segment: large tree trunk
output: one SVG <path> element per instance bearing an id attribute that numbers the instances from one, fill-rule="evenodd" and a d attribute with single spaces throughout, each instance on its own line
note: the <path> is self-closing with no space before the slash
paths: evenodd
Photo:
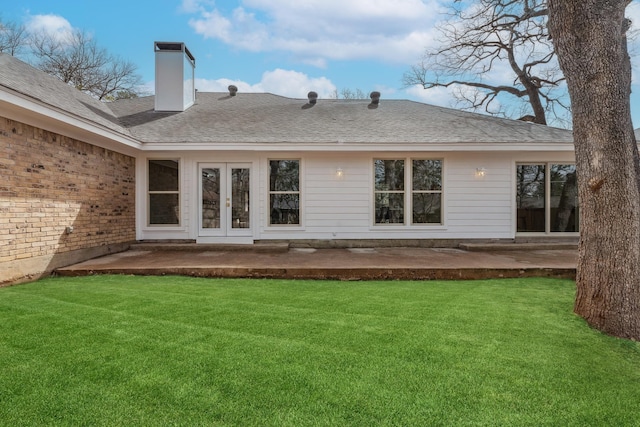
<path id="1" fill-rule="evenodd" d="M 581 219 L 575 312 L 586 319 L 589 324 L 604 332 L 615 336 L 640 340 L 640 165 L 630 112 L 631 69 L 625 34 L 629 24 L 623 15 L 630 0 L 549 0 L 549 29 L 555 45 L 561 67 L 565 75 L 571 97 Z"/>

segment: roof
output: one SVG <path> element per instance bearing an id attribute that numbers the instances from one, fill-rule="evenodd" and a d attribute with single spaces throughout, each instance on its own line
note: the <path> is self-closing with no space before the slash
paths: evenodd
<path id="1" fill-rule="evenodd" d="M 87 120 L 121 134 L 129 135 L 129 131 L 120 125 L 120 123 L 106 103 L 101 102 L 54 77 L 47 74 L 7 54 L 0 53 L 0 87 L 4 87 L 32 99 L 62 111 Z"/>
<path id="2" fill-rule="evenodd" d="M 293 99 L 265 93 L 240 93 L 233 97 L 225 93 L 198 93 L 195 104 L 184 112 L 172 113 L 154 111 L 153 96 L 114 102 L 109 105 L 123 125 L 129 129 L 134 137 L 146 142 L 273 143 L 454 143 L 458 142 L 545 143 L 572 143 L 572 133 L 568 130 L 471 113 L 404 100 L 381 100 L 377 107 L 366 100 L 321 99 L 313 106 L 304 99 Z"/>
<path id="3" fill-rule="evenodd" d="M 216 144 L 277 143 L 414 144 L 489 143 L 522 144 L 571 144 L 572 131 L 547 126 L 471 113 L 404 100 L 389 100 L 382 98 L 378 105 L 373 105 L 367 100 L 321 99 L 313 106 L 305 99 L 293 99 L 265 93 L 240 93 L 233 97 L 226 93 L 197 93 L 196 103 L 184 112 L 154 112 L 154 96 L 103 103 L 9 55 L 0 54 L 0 86 L 54 108 L 84 119 L 123 135 L 131 136 L 142 143 L 205 143 Z"/>

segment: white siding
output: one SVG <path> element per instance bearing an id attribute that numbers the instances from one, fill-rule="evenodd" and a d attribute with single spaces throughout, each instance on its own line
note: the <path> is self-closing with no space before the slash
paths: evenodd
<path id="1" fill-rule="evenodd" d="M 573 153 L 502 153 L 490 152 L 422 153 L 415 155 L 404 153 L 297 153 L 293 152 L 269 153 L 231 153 L 201 152 L 181 157 L 182 176 L 182 225 L 173 229 L 152 228 L 142 224 L 138 236 L 142 239 L 196 239 L 198 232 L 198 181 L 197 170 L 199 162 L 249 162 L 253 164 L 252 222 L 254 226 L 254 239 L 446 239 L 507 239 L 515 237 L 515 195 L 514 184 L 516 163 L 544 161 L 573 162 Z M 373 224 L 373 162 L 374 158 L 434 158 L 443 160 L 443 224 L 414 226 L 408 225 L 391 225 L 377 226 Z M 269 226 L 268 163 L 269 159 L 300 159 L 301 183 L 301 224 L 297 226 Z M 138 182 L 139 207 L 146 205 L 146 183 Z M 486 172 L 483 177 L 476 176 L 476 168 L 484 168 Z M 145 168 L 146 160 L 142 159 L 137 166 Z M 339 178 L 335 172 L 342 168 L 343 176 Z M 151 157 L 162 157 L 162 153 L 154 153 Z M 406 211 L 405 218 L 410 221 L 410 212 Z M 146 218 L 146 210 L 138 215 Z M 139 177 L 147 173 L 139 171 Z"/>
<path id="2" fill-rule="evenodd" d="M 455 153 L 445 157 L 445 174 L 446 186 L 445 190 L 446 204 L 445 218 L 448 235 L 455 238 L 512 238 L 512 176 L 511 156 L 499 153 Z M 475 175 L 478 168 L 485 168 L 485 175 L 481 177 Z"/>

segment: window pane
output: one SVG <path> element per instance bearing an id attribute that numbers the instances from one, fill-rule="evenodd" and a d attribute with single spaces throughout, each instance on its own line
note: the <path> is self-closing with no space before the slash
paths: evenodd
<path id="1" fill-rule="evenodd" d="M 269 162 L 270 178 L 270 191 L 281 191 L 288 192 L 299 191 L 299 160 L 272 160 Z"/>
<path id="2" fill-rule="evenodd" d="M 232 177 L 232 228 L 249 228 L 250 226 L 249 204 L 250 198 L 250 169 L 246 168 L 233 168 L 231 173 Z"/>
<path id="3" fill-rule="evenodd" d="M 281 224 L 296 225 L 300 223 L 299 214 L 299 194 L 270 194 L 270 224 L 275 225 Z"/>
<path id="4" fill-rule="evenodd" d="M 220 229 L 220 211 L 221 207 L 220 202 L 220 169 L 216 168 L 204 168 L 202 171 L 202 228 L 209 229 Z"/>
<path id="5" fill-rule="evenodd" d="M 412 160 L 412 174 L 413 176 L 412 183 L 414 191 L 440 191 L 442 188 L 442 165 L 440 160 Z"/>
<path id="6" fill-rule="evenodd" d="M 375 196 L 375 220 L 376 224 L 404 224 L 404 193 L 377 193 Z"/>
<path id="7" fill-rule="evenodd" d="M 517 187 L 516 191 L 517 211 L 517 231 L 522 232 L 545 232 L 545 165 L 517 165 Z"/>
<path id="8" fill-rule="evenodd" d="M 550 202 L 551 216 L 550 214 L 551 225 L 550 230 L 554 232 L 578 232 L 578 201 L 576 171 L 575 165 L 551 165 L 550 172 Z"/>
<path id="9" fill-rule="evenodd" d="M 379 159 L 374 161 L 375 177 L 375 191 L 404 191 L 404 160 L 381 160 Z"/>
<path id="10" fill-rule="evenodd" d="M 423 224 L 434 223 L 441 224 L 441 193 L 413 193 L 413 224 Z"/>
<path id="11" fill-rule="evenodd" d="M 150 224 L 155 225 L 163 224 L 166 225 L 179 225 L 179 194 L 149 194 L 149 200 Z"/>
<path id="12" fill-rule="evenodd" d="M 148 173 L 149 191 L 178 191 L 178 161 L 174 160 L 149 160 L 149 169 Z"/>

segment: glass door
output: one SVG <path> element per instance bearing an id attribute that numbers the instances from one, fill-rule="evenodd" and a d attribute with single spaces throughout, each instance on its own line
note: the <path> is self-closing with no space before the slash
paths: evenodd
<path id="1" fill-rule="evenodd" d="M 251 169 L 249 164 L 223 163 L 208 163 L 199 165 L 199 191 L 200 195 L 199 236 L 251 236 L 251 212 L 250 207 Z"/>
<path id="2" fill-rule="evenodd" d="M 226 210 L 222 208 L 221 200 L 224 200 L 224 187 L 222 182 L 225 166 L 224 164 L 207 164 L 200 166 L 200 235 L 223 235 L 221 226 L 224 222 L 222 216 L 226 214 Z"/>
<path id="3" fill-rule="evenodd" d="M 230 166 L 228 169 L 228 177 L 227 205 L 230 206 L 230 220 L 227 224 L 227 234 L 245 234 L 242 230 L 251 228 L 250 217 L 250 167 Z"/>

